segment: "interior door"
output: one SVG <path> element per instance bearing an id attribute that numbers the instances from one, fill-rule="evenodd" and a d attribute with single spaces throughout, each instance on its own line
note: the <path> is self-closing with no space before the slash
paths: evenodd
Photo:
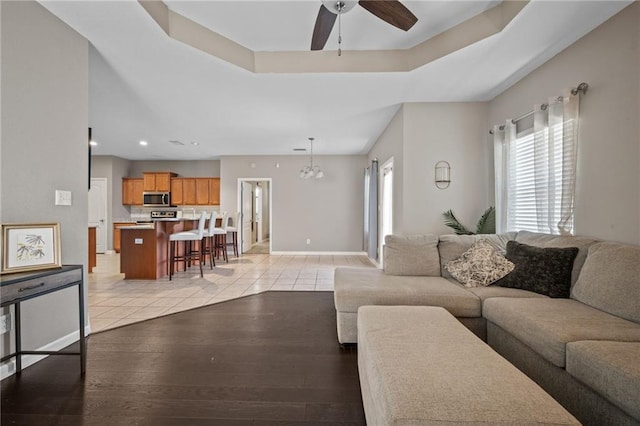
<path id="1" fill-rule="evenodd" d="M 262 201 L 263 193 L 261 186 L 257 186 L 255 192 L 255 221 L 256 227 L 255 225 L 256 230 L 255 239 L 256 243 L 262 242 L 262 207 L 263 199 Z"/>
<path id="2" fill-rule="evenodd" d="M 251 249 L 252 243 L 251 237 L 252 233 L 252 223 L 253 212 L 252 214 L 253 203 L 252 184 L 248 182 L 243 181 L 241 185 L 241 190 L 242 202 L 241 206 L 242 218 L 242 233 L 241 237 L 242 241 L 242 252 L 245 252 Z"/>
<path id="3" fill-rule="evenodd" d="M 107 178 L 91 178 L 91 188 L 88 195 L 88 221 L 90 226 L 96 226 L 96 253 L 105 253 L 107 249 Z"/>

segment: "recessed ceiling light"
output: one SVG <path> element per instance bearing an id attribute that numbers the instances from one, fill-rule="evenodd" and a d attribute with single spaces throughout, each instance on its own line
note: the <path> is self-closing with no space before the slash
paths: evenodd
<path id="1" fill-rule="evenodd" d="M 198 142 L 191 142 L 192 145 L 197 146 L 201 143 Z"/>
<path id="2" fill-rule="evenodd" d="M 96 141 L 92 140 L 88 143 L 92 146 L 97 146 L 98 144 Z"/>
<path id="3" fill-rule="evenodd" d="M 138 143 L 142 146 L 147 146 L 148 144 L 148 142 L 143 140 L 142 140 Z"/>

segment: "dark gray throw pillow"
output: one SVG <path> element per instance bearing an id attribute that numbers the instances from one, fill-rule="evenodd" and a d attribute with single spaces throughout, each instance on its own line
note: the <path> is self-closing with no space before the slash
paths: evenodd
<path id="1" fill-rule="evenodd" d="M 510 240 L 507 244 L 505 257 L 515 265 L 514 270 L 502 278 L 493 283 L 493 285 L 527 290 L 546 295 L 555 298 L 568 298 L 570 294 L 572 266 L 578 251 L 578 247 L 560 248 L 543 248 L 531 246 Z"/>

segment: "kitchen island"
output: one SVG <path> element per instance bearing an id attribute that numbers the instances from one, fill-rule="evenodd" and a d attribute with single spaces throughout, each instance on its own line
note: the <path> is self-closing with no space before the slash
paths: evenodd
<path id="1" fill-rule="evenodd" d="M 198 220 L 189 218 L 174 219 L 157 219 L 150 223 L 125 226 L 120 227 L 121 236 L 120 259 L 120 272 L 125 274 L 125 279 L 139 279 L 156 280 L 168 275 L 168 255 L 169 235 L 173 233 L 193 229 L 197 227 Z M 178 250 L 183 250 L 182 245 Z"/>

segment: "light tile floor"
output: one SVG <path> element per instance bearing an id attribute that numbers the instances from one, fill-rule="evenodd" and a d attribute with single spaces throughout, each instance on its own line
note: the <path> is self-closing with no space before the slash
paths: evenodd
<path id="1" fill-rule="evenodd" d="M 366 256 L 355 255 L 351 256 L 324 255 L 302 256 L 258 254 L 247 254 L 237 258 L 230 256 L 229 263 L 219 262 L 213 270 L 206 266 L 203 279 L 199 275 L 199 267 L 193 266 L 186 271 L 177 272 L 170 282 L 167 276 L 159 280 L 123 280 L 123 274 L 119 274 L 120 255 L 98 255 L 97 265 L 89 276 L 88 289 L 89 316 L 92 333 L 164 315 L 266 291 L 332 291 L 335 266 L 355 266 L 374 267 Z"/>

